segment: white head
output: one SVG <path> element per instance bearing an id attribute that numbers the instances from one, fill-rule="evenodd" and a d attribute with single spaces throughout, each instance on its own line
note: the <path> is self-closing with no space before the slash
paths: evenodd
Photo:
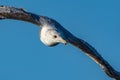
<path id="1" fill-rule="evenodd" d="M 53 26 L 48 25 L 44 25 L 41 30 L 40 34 L 40 38 L 43 43 L 48 46 L 54 46 L 60 43 L 66 44 L 68 42 L 64 39 L 64 35 L 62 34 L 63 33 L 58 30 Z"/>

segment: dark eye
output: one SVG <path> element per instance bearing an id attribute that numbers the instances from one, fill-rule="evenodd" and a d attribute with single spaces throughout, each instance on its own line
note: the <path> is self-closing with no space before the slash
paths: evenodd
<path id="1" fill-rule="evenodd" d="M 57 35 L 52 36 L 55 38 L 57 38 Z"/>

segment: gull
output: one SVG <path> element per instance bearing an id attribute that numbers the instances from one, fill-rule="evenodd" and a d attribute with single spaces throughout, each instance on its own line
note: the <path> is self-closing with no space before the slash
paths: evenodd
<path id="1" fill-rule="evenodd" d="M 21 8 L 12 7 L 8 6 L 0 6 L 0 20 L 8 19 L 12 19 L 24 21 L 32 23 L 40 27 L 41 29 L 39 35 L 40 33 L 40 40 L 46 45 L 50 47 L 52 47 L 58 45 L 59 43 L 68 44 L 68 43 L 71 44 L 76 47 L 83 51 L 83 52 L 99 65 L 108 76 L 115 79 L 116 80 L 120 80 L 120 73 L 113 68 L 100 54 L 96 51 L 97 50 L 85 41 L 79 38 L 78 38 L 71 33 L 67 30 L 59 23 L 55 20 L 46 16 L 39 15 L 29 12 L 28 12 Z"/>

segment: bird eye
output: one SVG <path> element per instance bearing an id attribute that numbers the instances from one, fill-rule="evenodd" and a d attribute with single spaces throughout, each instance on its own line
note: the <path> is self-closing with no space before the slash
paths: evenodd
<path id="1" fill-rule="evenodd" d="M 55 38 L 57 38 L 57 35 L 52 36 Z"/>

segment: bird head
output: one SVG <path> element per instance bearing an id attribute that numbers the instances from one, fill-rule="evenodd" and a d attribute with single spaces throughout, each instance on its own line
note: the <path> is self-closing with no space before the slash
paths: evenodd
<path id="1" fill-rule="evenodd" d="M 48 46 L 52 46 L 50 47 L 55 46 L 60 43 L 67 44 L 67 41 L 66 41 L 64 36 L 62 32 L 56 28 L 50 25 L 47 25 L 43 26 L 40 32 L 40 38 L 43 43 Z"/>

